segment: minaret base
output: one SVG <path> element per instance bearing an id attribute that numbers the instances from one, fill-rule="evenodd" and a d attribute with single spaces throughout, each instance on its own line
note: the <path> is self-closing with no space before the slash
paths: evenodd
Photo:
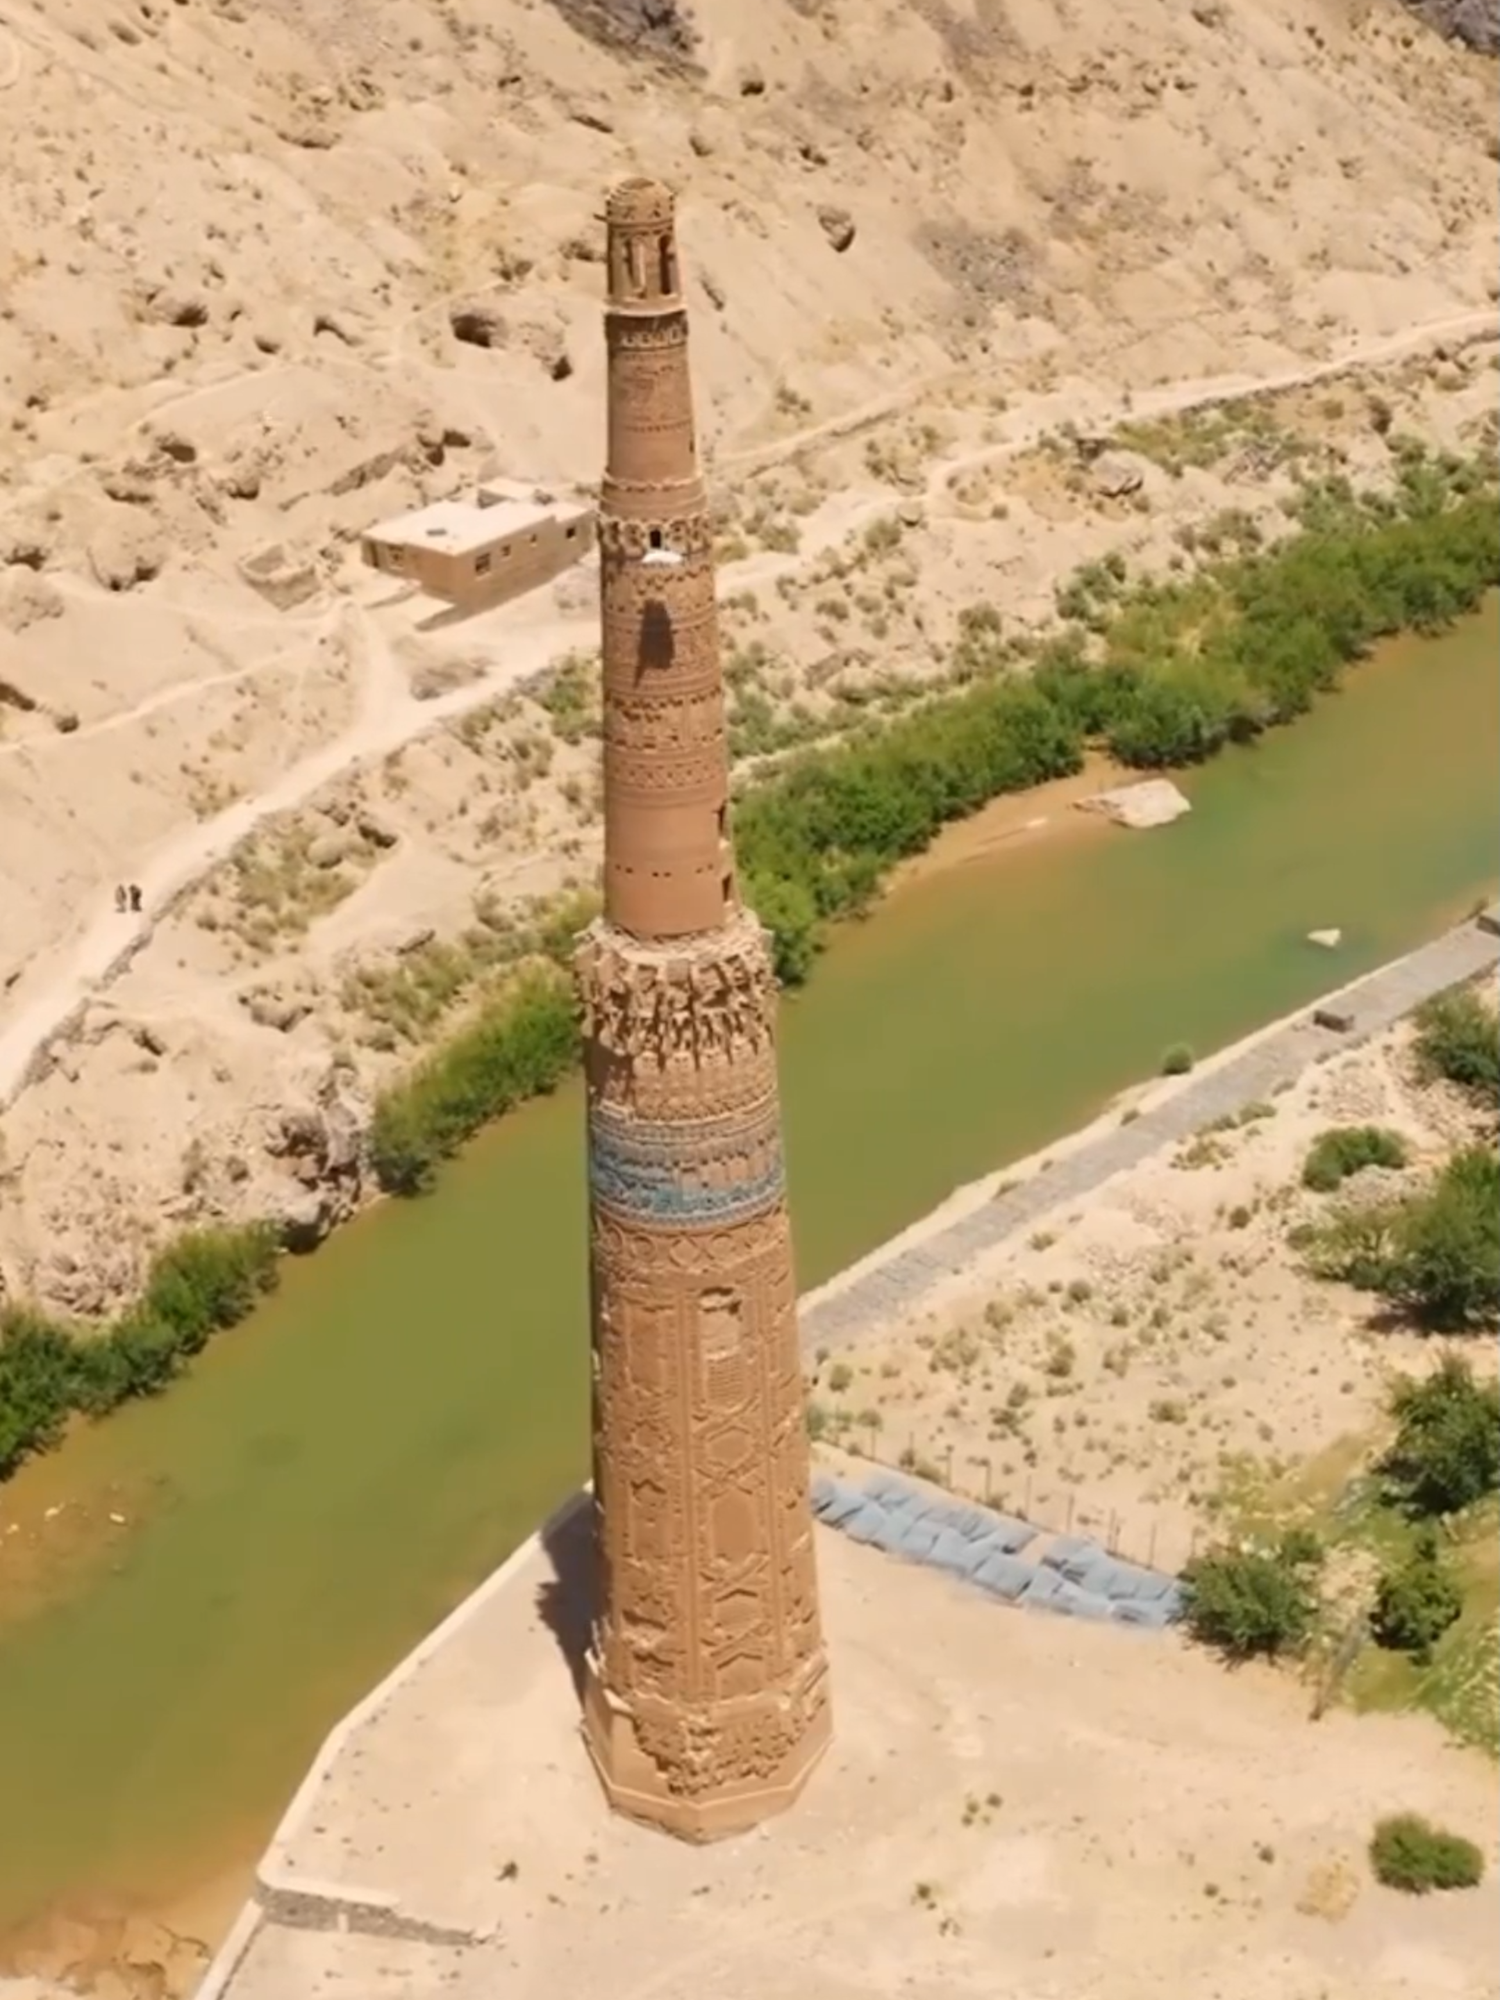
<path id="1" fill-rule="evenodd" d="M 692 1843 L 707 1843 L 750 1831 L 795 1803 L 832 1740 L 826 1666 L 821 1659 L 792 1691 L 717 1703 L 698 1709 L 667 1703 L 634 1711 L 603 1686 L 592 1654 L 586 1664 L 582 1733 L 610 1807 L 625 1817 Z"/>

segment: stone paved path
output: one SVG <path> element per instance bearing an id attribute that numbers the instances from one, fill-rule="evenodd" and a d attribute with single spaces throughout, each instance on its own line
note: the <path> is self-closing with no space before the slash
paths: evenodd
<path id="1" fill-rule="evenodd" d="M 1470 921 L 1406 957 L 1391 963 L 1337 993 L 1337 1007 L 1353 1016 L 1353 1027 L 1344 1033 L 1313 1025 L 1313 1009 L 1192 1082 L 1159 1106 L 1085 1144 L 1048 1171 L 983 1204 L 924 1241 L 894 1255 L 841 1290 L 802 1310 L 801 1329 L 804 1347 L 846 1345 L 922 1305 L 932 1291 L 1011 1235 L 1051 1210 L 1087 1194 L 1154 1153 L 1292 1082 L 1319 1056 L 1352 1046 L 1385 1030 L 1425 1000 L 1500 964 L 1500 938 L 1483 925 L 1500 923 L 1500 905 L 1494 905 L 1480 922 Z"/>

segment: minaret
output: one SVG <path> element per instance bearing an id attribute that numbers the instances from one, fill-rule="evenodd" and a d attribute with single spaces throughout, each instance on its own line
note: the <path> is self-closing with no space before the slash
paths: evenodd
<path id="1" fill-rule="evenodd" d="M 728 763 L 710 517 L 698 465 L 672 195 L 661 185 L 632 179 L 607 198 L 608 457 L 599 518 L 604 705 L 605 913 L 581 938 L 575 966 L 584 1018 L 590 1195 L 596 1595 L 583 1730 L 610 1803 L 621 1812 L 693 1840 L 750 1828 L 794 1799 L 829 1739 L 830 1720 L 808 1495 L 809 1463 L 789 1221 L 785 1202 L 774 1031 L 777 990 L 765 931 L 738 900 L 728 823 Z"/>

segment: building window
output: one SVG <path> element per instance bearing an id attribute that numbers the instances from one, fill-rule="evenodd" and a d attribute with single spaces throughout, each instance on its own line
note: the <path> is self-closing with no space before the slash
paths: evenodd
<path id="1" fill-rule="evenodd" d="M 717 833 L 721 841 L 727 839 L 728 833 L 728 807 L 726 803 L 720 805 L 717 811 Z"/>
<path id="2" fill-rule="evenodd" d="M 492 555 L 487 552 L 476 556 L 474 563 L 474 574 L 483 575 L 488 573 L 492 565 Z"/>
<path id="3" fill-rule="evenodd" d="M 638 296 L 644 295 L 645 283 L 640 240 L 633 239 L 628 244 L 627 257 L 630 282 L 632 291 Z"/>
<path id="4" fill-rule="evenodd" d="M 663 538 L 662 531 L 658 528 L 651 528 L 648 534 L 648 544 L 650 549 L 654 551 L 662 550 L 663 545 Z"/>
<path id="5" fill-rule="evenodd" d="M 663 293 L 672 294 L 677 291 L 677 279 L 674 241 L 669 237 L 662 237 L 659 244 L 659 263 L 660 285 Z"/>
<path id="6" fill-rule="evenodd" d="M 567 540 L 571 541 L 576 538 L 577 530 L 575 525 L 570 525 L 565 528 L 565 536 Z"/>

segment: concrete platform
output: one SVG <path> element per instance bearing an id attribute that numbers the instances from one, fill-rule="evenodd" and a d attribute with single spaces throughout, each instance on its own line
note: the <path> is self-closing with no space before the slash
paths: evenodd
<path id="1" fill-rule="evenodd" d="M 1170 1636 L 1017 1614 L 970 1588 L 820 1531 L 819 1553 L 835 1682 L 835 1745 L 800 1805 L 760 1832 L 705 1849 L 685 1847 L 608 1815 L 578 1733 L 575 1682 L 583 1584 L 578 1523 L 530 1546 L 344 1739 L 298 1800 L 262 1871 L 264 1909 L 252 1911 L 204 1990 L 219 2000 L 1016 2000 L 1475 2000 L 1493 1994 L 1491 1905 L 1484 1895 L 1407 1900 L 1373 1886 L 1362 1853 L 1379 1814 L 1410 1805 L 1492 1844 L 1492 1774 L 1482 1759 L 1446 1748 L 1426 1722 L 1332 1716 L 1310 1724 L 1305 1693 L 1284 1675 L 1227 1671 Z"/>

